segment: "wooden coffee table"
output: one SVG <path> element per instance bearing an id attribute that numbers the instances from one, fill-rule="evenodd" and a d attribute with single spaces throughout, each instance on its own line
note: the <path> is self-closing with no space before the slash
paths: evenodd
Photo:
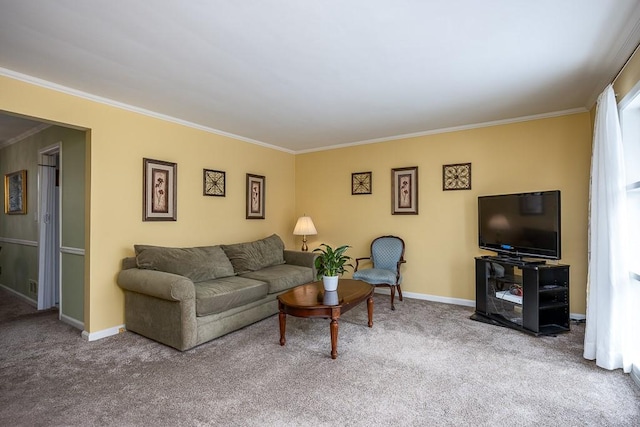
<path id="1" fill-rule="evenodd" d="M 374 287 L 362 281 L 349 279 L 340 279 L 337 291 L 337 295 L 333 294 L 325 294 L 322 281 L 314 282 L 296 287 L 278 296 L 280 336 L 280 345 L 285 346 L 286 318 L 287 314 L 298 317 L 307 318 L 330 318 L 331 350 L 331 359 L 337 358 L 338 320 L 341 314 L 346 312 L 363 301 L 367 299 L 368 323 L 369 328 L 373 326 L 373 299 Z"/>

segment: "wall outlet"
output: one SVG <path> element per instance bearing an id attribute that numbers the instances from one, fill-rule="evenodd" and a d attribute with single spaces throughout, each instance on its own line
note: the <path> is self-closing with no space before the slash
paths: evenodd
<path id="1" fill-rule="evenodd" d="M 29 292 L 32 294 L 37 294 L 38 290 L 38 286 L 36 281 L 34 280 L 29 280 Z"/>

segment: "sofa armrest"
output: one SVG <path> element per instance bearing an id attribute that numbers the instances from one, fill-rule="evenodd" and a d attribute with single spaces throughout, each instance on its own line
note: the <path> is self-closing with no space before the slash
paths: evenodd
<path id="1" fill-rule="evenodd" d="M 183 301 L 191 299 L 195 299 L 195 288 L 193 282 L 189 279 L 183 276 L 154 270 L 147 270 L 133 268 L 119 271 L 117 282 L 122 289 L 143 294 L 170 301 Z"/>
<path id="2" fill-rule="evenodd" d="M 316 253 L 290 250 L 284 249 L 284 259 L 286 264 L 299 265 L 299 266 L 308 267 L 313 269 L 313 277 L 316 278 L 317 272 L 315 266 L 315 258 L 319 255 Z"/>

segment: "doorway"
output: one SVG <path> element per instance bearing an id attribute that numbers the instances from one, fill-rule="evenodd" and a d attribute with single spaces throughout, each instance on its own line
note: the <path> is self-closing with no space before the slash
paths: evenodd
<path id="1" fill-rule="evenodd" d="M 60 227 L 61 219 L 60 208 L 61 204 L 60 199 L 61 194 L 59 174 L 60 166 L 60 142 L 39 151 L 38 172 L 38 222 L 39 226 L 38 235 L 39 260 L 38 279 L 38 299 L 37 304 L 38 311 L 58 307 L 60 319 L 62 311 L 61 305 L 60 266 Z"/>

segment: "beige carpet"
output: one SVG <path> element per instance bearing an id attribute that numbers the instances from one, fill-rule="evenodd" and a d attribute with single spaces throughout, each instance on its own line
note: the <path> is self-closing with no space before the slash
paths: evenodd
<path id="1" fill-rule="evenodd" d="M 279 346 L 277 315 L 187 352 L 181 353 L 129 332 L 94 342 L 83 341 L 79 331 L 58 321 L 56 312 L 37 313 L 5 291 L 0 289 L 0 426 L 81 426 L 98 425 L 273 426 L 396 425 L 427 426 L 640 426 L 640 391 L 627 374 L 603 370 L 582 358 L 583 325 L 572 325 L 572 331 L 555 337 L 534 337 L 515 331 L 470 320 L 471 308 L 407 299 L 396 304 L 396 312 L 389 311 L 388 296 L 375 296 L 374 328 L 367 328 L 365 304 L 347 313 L 340 322 L 338 360 L 330 359 L 329 321 L 288 318 L 286 347 Z"/>

